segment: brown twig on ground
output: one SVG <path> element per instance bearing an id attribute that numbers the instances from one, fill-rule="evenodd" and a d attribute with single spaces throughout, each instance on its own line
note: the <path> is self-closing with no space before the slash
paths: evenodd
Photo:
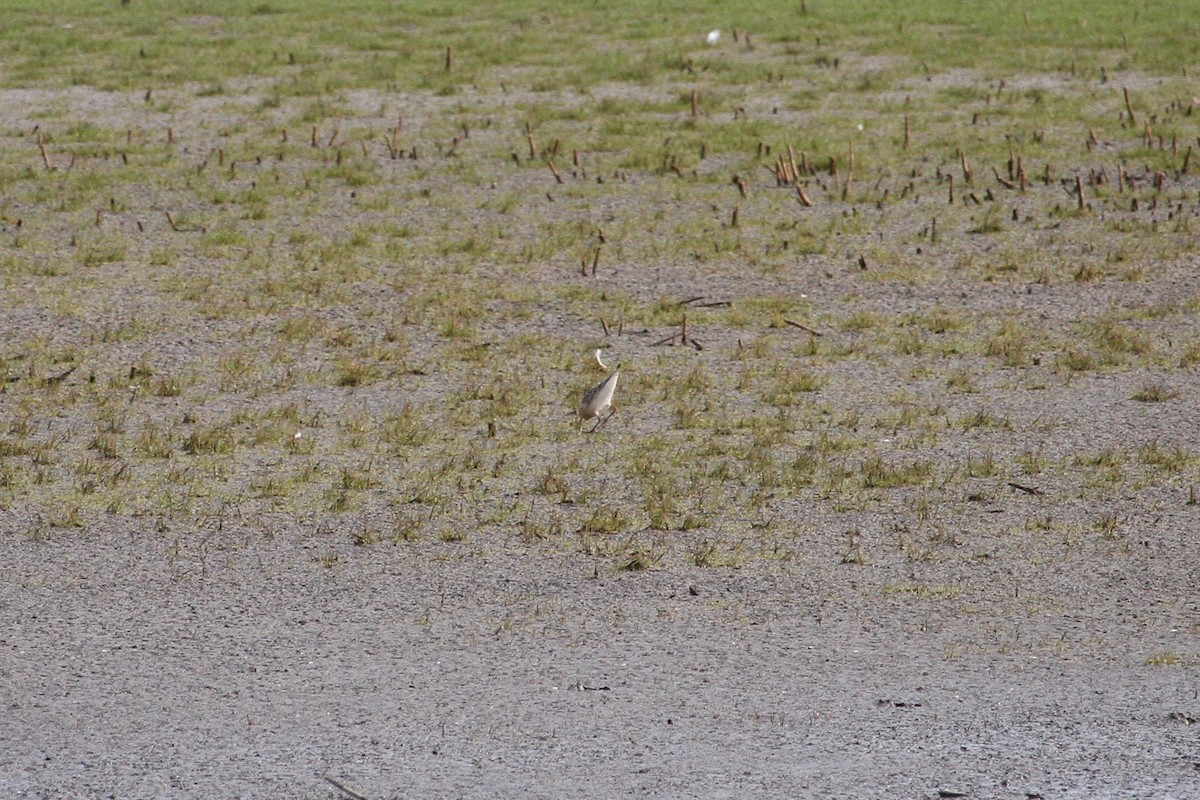
<path id="1" fill-rule="evenodd" d="M 384 141 L 389 153 L 390 157 L 394 160 L 398 159 L 401 155 L 401 151 L 399 147 L 399 138 L 401 127 L 398 123 L 392 130 L 390 137 L 384 135 Z"/>
<path id="2" fill-rule="evenodd" d="M 1015 489 L 1030 495 L 1044 495 L 1043 491 L 1035 487 L 1031 487 L 1012 482 L 1008 482 L 1007 485 Z"/>
<path id="3" fill-rule="evenodd" d="M 784 322 L 791 326 L 802 330 L 814 336 L 820 337 L 824 334 L 806 325 L 785 318 Z"/>
<path id="4" fill-rule="evenodd" d="M 1078 198 L 1078 207 L 1080 211 L 1085 211 L 1087 207 L 1082 178 L 1077 175 L 1076 178 L 1076 190 Z"/>
<path id="5" fill-rule="evenodd" d="M 52 376 L 47 377 L 42 381 L 46 385 L 57 385 L 61 383 L 78 368 L 79 364 L 75 364 L 64 371 Z"/>
<path id="6" fill-rule="evenodd" d="M 992 169 L 997 181 L 1007 188 L 1010 189 L 1016 189 L 1018 185 L 1013 182 L 1002 177 L 994 165 Z"/>
<path id="7" fill-rule="evenodd" d="M 337 789 L 345 794 L 353 800 L 368 800 L 365 796 L 349 788 L 340 782 L 326 775 L 320 776 L 327 782 L 332 785 Z"/>
<path id="8" fill-rule="evenodd" d="M 660 346 L 669 343 L 673 345 L 674 344 L 674 340 L 678 338 L 679 334 L 676 332 L 658 341 L 654 342 L 651 346 Z"/>
<path id="9" fill-rule="evenodd" d="M 811 207 L 813 204 L 811 199 L 805 191 L 803 186 L 797 181 L 795 185 L 800 202 L 806 207 Z"/>
<path id="10" fill-rule="evenodd" d="M 182 227 L 177 224 L 169 211 L 164 210 L 164 214 L 171 228 L 175 232 L 199 232 L 203 233 L 207 230 L 202 226 L 196 226 Z"/>
<path id="11" fill-rule="evenodd" d="M 698 301 L 703 299 L 703 296 L 697 296 L 678 301 L 677 305 L 682 306 L 687 306 Z"/>
<path id="12" fill-rule="evenodd" d="M 1130 95 L 1127 87 L 1123 87 L 1123 92 L 1125 104 L 1131 123 L 1136 124 L 1136 116 L 1132 107 L 1131 102 Z"/>
<path id="13" fill-rule="evenodd" d="M 610 337 L 610 327 L 606 320 L 602 317 L 599 317 L 605 337 Z"/>
<path id="14" fill-rule="evenodd" d="M 562 184 L 564 183 L 561 175 L 555 166 L 551 158 L 548 155 L 546 162 L 554 177 L 557 183 Z"/>
<path id="15" fill-rule="evenodd" d="M 54 168 L 46 148 L 44 139 L 42 134 L 39 131 L 38 138 L 38 145 L 45 169 L 49 170 L 53 170 Z"/>
<path id="16" fill-rule="evenodd" d="M 447 46 L 445 56 L 445 72 L 449 73 L 452 69 L 452 48 L 449 46 Z"/>

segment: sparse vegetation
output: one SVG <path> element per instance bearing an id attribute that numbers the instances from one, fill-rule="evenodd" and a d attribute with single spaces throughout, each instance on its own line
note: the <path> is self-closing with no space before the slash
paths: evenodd
<path id="1" fill-rule="evenodd" d="M 1198 462 L 1165 426 L 1111 448 L 1078 432 L 1101 422 L 1085 410 L 1097 380 L 1116 380 L 1137 403 L 1108 408 L 1132 429 L 1157 405 L 1185 398 L 1197 357 L 1194 296 L 1135 294 L 1193 255 L 1194 188 L 1178 142 L 1150 141 L 1105 77 L 1136 77 L 1136 108 L 1157 110 L 1154 132 L 1183 140 L 1192 89 L 1161 45 L 1114 48 L 1097 27 L 1070 26 L 1070 71 L 1062 63 L 1063 20 L 1030 12 L 1040 34 L 1001 48 L 976 46 L 988 26 L 1012 23 L 1007 13 L 943 3 L 894 18 L 855 2 L 813 10 L 813 43 L 782 23 L 750 40 L 710 47 L 678 32 L 707 18 L 698 10 L 611 16 L 582 7 L 558 21 L 554 36 L 478 36 L 482 26 L 524 31 L 530 19 L 517 5 L 457 11 L 360 1 L 344 14 L 307 1 L 253 15 L 222 6 L 230 36 L 217 59 L 207 37 L 191 38 L 184 72 L 178 20 L 158 4 L 140 6 L 141 56 L 113 46 L 117 14 L 90 10 L 88 30 L 35 25 L 37 42 L 5 51 L 7 87 L 41 86 L 41 100 L 13 109 L 36 123 L 0 130 L 6 162 L 0 267 L 4 309 L 61 326 L 12 329 L 1 350 L 0 481 L 7 507 L 77 527 L 103 513 L 208 517 L 235 503 L 247 520 L 255 510 L 349 526 L 355 544 L 489 542 L 512 535 L 531 546 L 568 546 L 628 568 L 669 562 L 728 568 L 755 562 L 765 548 L 747 522 L 823 506 L 857 530 L 871 508 L 909 507 L 923 525 L 999 494 L 1008 478 L 1051 482 L 1081 493 L 1137 492 L 1157 479 L 1195 486 Z M 575 435 L 567 415 L 589 375 L 589 348 L 599 344 L 624 366 L 614 422 L 589 439 Z M 453 68 L 413 46 L 392 48 L 370 30 L 404 30 L 453 52 Z M 640 50 L 583 57 L 600 21 L 611 43 L 636 35 Z M 653 531 L 667 542 L 695 531 L 700 544 L 617 547 L 609 540 Z M 1161 34 L 1166 14 L 1146 12 L 1121 21 L 1121 30 Z M 1041 84 L 1016 90 L 995 76 L 1041 69 Z M 98 109 L 85 117 L 65 99 L 68 85 L 90 94 Z M 770 110 L 728 105 L 761 89 L 771 94 Z M 867 548 L 861 533 L 841 559 L 858 564 Z M 752 31 L 764 17 L 735 9 L 736 24 Z M 139 105 L 103 103 L 136 86 Z M 909 534 L 908 554 L 938 554 Z"/>

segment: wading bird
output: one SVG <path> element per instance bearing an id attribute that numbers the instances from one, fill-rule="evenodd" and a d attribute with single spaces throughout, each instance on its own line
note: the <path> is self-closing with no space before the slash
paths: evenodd
<path id="1" fill-rule="evenodd" d="M 594 432 L 604 425 L 616 412 L 611 406 L 611 401 L 617 384 L 620 371 L 619 366 L 603 381 L 585 393 L 580 401 L 577 411 L 581 428 L 584 421 L 590 419 L 597 419 L 596 423 L 589 432 Z M 610 413 L 604 417 L 600 417 L 605 408 L 610 409 Z"/>

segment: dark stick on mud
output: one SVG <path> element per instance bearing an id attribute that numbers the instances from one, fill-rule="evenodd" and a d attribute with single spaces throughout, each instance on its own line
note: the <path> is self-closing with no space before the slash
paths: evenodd
<path id="1" fill-rule="evenodd" d="M 76 364 L 57 374 L 44 379 L 44 383 L 47 385 L 56 385 L 60 384 L 78 368 L 80 364 Z"/>
<path id="2" fill-rule="evenodd" d="M 1122 91 L 1123 91 L 1125 106 L 1131 122 L 1132 123 L 1136 124 L 1136 117 L 1133 109 L 1131 103 L 1130 95 L 1127 87 L 1123 87 Z"/>
<path id="3" fill-rule="evenodd" d="M 1078 208 L 1082 211 L 1086 211 L 1086 200 L 1081 176 L 1076 176 L 1076 189 L 1078 197 Z"/>
<path id="4" fill-rule="evenodd" d="M 1040 496 L 1044 494 L 1043 491 L 1035 487 L 1031 487 L 1012 482 L 1008 482 L 1007 485 L 1015 489 L 1027 494 Z"/>
<path id="5" fill-rule="evenodd" d="M 785 318 L 784 321 L 787 325 L 800 329 L 816 337 L 822 337 L 822 333 L 806 325 Z"/>
<path id="6" fill-rule="evenodd" d="M 669 343 L 674 346 L 674 341 L 678 338 L 679 334 L 677 333 L 673 333 L 668 336 L 658 341 L 654 342 L 651 346 L 659 346 L 664 345 Z"/>

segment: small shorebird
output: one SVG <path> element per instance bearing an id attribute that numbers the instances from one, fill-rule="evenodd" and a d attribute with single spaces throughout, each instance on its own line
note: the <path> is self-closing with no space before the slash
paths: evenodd
<path id="1" fill-rule="evenodd" d="M 604 425 L 616 411 L 611 406 L 612 399 L 618 380 L 620 372 L 619 366 L 603 381 L 585 393 L 580 401 L 577 411 L 581 428 L 584 421 L 590 419 L 597 419 L 596 425 L 588 432 L 594 432 Z M 600 417 L 605 408 L 610 409 L 610 413 L 604 417 Z"/>

